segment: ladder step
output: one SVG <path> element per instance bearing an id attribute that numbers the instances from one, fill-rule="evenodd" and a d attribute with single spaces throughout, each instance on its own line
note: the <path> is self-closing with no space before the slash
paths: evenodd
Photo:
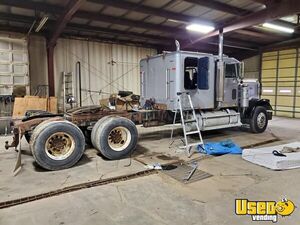
<path id="1" fill-rule="evenodd" d="M 183 149 L 187 147 L 191 147 L 205 144 L 202 142 L 197 142 L 195 143 L 191 143 L 186 146 L 184 145 L 185 146 L 180 146 L 181 149 Z"/>
<path id="2" fill-rule="evenodd" d="M 186 135 L 199 134 L 200 132 L 196 130 L 197 131 L 191 131 L 186 133 Z"/>
<path id="3" fill-rule="evenodd" d="M 184 123 L 190 123 L 197 122 L 197 120 L 195 119 L 187 119 L 189 120 L 185 120 Z"/>
<path id="4" fill-rule="evenodd" d="M 202 139 L 201 132 L 197 123 L 197 118 L 196 116 L 194 107 L 192 102 L 191 97 L 188 93 L 187 95 L 187 99 L 183 99 L 181 98 L 182 96 L 185 92 L 178 94 L 178 99 L 179 107 L 174 111 L 176 112 L 174 116 L 173 123 L 173 127 L 176 121 L 176 114 L 179 110 L 179 112 L 181 116 L 181 123 L 184 133 L 184 140 L 185 146 L 181 146 L 180 148 L 186 148 L 186 153 L 187 151 L 189 158 L 191 155 L 191 147 L 193 146 L 204 145 Z M 191 143 L 187 143 L 189 142 L 187 135 L 197 134 L 199 135 L 199 139 Z M 186 127 L 188 123 L 195 123 L 198 130 L 194 130 L 186 132 Z M 173 137 L 173 129 L 172 127 L 171 140 Z M 183 108 L 182 102 L 183 100 L 185 104 L 186 102 L 186 104 Z M 191 112 L 192 116 L 189 116 Z"/>
<path id="5" fill-rule="evenodd" d="M 203 142 L 199 142 L 195 143 L 191 143 L 187 145 L 190 147 L 198 145 L 203 145 Z"/>

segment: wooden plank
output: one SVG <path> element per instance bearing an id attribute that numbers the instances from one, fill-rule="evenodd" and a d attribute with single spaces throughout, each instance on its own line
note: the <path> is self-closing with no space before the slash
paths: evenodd
<path id="1" fill-rule="evenodd" d="M 25 106 L 25 99 L 21 97 L 16 97 L 15 100 L 13 110 L 13 118 L 20 117 L 24 116 Z"/>
<path id="2" fill-rule="evenodd" d="M 48 108 L 47 110 L 52 113 L 56 114 L 58 112 L 57 105 L 57 98 L 55 97 L 52 97 L 48 98 Z"/>
<path id="3" fill-rule="evenodd" d="M 26 96 L 24 97 L 19 97 L 15 98 L 13 113 L 13 117 L 15 118 L 22 117 L 24 116 L 26 111 L 29 110 L 39 110 L 48 111 L 52 113 L 57 113 L 57 98 L 55 97 L 46 98 L 42 98 L 38 96 Z"/>

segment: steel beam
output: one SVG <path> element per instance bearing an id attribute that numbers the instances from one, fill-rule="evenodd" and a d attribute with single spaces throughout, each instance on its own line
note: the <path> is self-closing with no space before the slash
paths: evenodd
<path id="1" fill-rule="evenodd" d="M 264 4 L 262 5 L 268 6 L 274 3 L 276 0 L 251 0 L 257 3 Z"/>
<path id="2" fill-rule="evenodd" d="M 243 17 L 238 20 L 229 24 L 224 26 L 223 31 L 225 33 L 249 27 L 255 25 L 263 23 L 267 21 L 271 21 L 282 17 L 300 12 L 300 1 L 298 0 L 286 0 L 282 1 L 279 1 L 262 10 Z M 192 42 L 193 44 L 208 38 L 211 37 L 218 35 L 218 31 L 216 29 L 215 31 L 203 36 Z"/>
<path id="3" fill-rule="evenodd" d="M 11 6 L 28 9 L 38 11 L 46 12 L 54 14 L 59 14 L 63 13 L 64 9 L 63 7 L 58 7 L 52 4 L 48 4 L 39 2 L 26 1 L 20 0 L 0 0 L 0 4 L 5 5 Z"/>
<path id="4" fill-rule="evenodd" d="M 238 30 L 232 31 L 235 33 L 247 36 L 249 37 L 249 36 L 261 39 L 270 40 L 276 40 L 284 38 L 282 37 L 284 36 L 277 35 L 273 33 L 271 34 L 264 33 L 252 30 L 246 29 L 240 29 L 242 30 Z"/>
<path id="5" fill-rule="evenodd" d="M 68 4 L 59 18 L 56 22 L 52 34 L 48 40 L 47 43 L 47 54 L 48 74 L 49 95 L 50 96 L 55 96 L 55 89 L 54 70 L 54 49 L 58 38 L 61 34 L 65 28 L 67 24 L 71 19 L 74 14 L 79 8 L 86 0 L 69 0 Z"/>
<path id="6" fill-rule="evenodd" d="M 131 37 L 132 38 L 138 38 L 146 40 L 152 41 L 165 45 L 173 45 L 174 41 L 174 37 L 164 37 L 155 35 L 143 34 L 135 32 L 122 31 L 108 28 L 103 28 L 94 26 L 69 23 L 65 29 L 75 31 L 83 31 L 97 33 L 105 33 L 114 35 L 114 34 Z M 245 42 L 241 41 L 231 38 L 226 38 L 224 45 L 225 47 L 245 49 L 251 50 L 259 48 L 256 44 L 249 42 Z M 12 21 L 21 22 L 30 24 L 36 19 L 33 17 L 15 15 L 4 13 L 0 13 L 0 19 L 4 19 Z M 212 48 L 218 44 L 217 41 L 218 40 L 211 39 L 202 41 L 200 45 L 204 45 L 204 44 L 212 46 Z M 180 41 L 182 46 L 189 44 L 191 39 L 186 35 L 181 37 L 177 39 Z M 55 21 L 50 20 L 47 23 L 49 28 L 45 30 L 47 31 L 51 30 L 55 26 Z M 198 44 L 193 46 L 189 46 L 192 48 L 197 48 Z"/>
<path id="7" fill-rule="evenodd" d="M 185 14 L 176 13 L 166 10 L 158 8 L 146 6 L 144 5 L 133 3 L 126 1 L 122 1 L 102 0 L 89 0 L 87 1 L 99 4 L 102 4 L 106 6 L 110 6 L 127 10 L 134 11 L 142 13 L 147 14 L 163 17 L 169 19 L 186 22 L 187 23 L 195 22 L 199 22 L 209 24 L 214 24 L 210 21 L 201 19 L 201 18 L 193 16 L 183 15 Z"/>
<path id="8" fill-rule="evenodd" d="M 299 47 L 300 42 L 300 38 L 299 37 L 297 38 L 289 39 L 268 45 L 261 48 L 264 51 L 273 49 L 280 50 L 278 49 L 283 49 L 287 47 L 291 48 L 295 47 Z"/>
<path id="9" fill-rule="evenodd" d="M 47 48 L 47 57 L 48 75 L 48 80 L 49 92 L 49 96 L 55 96 L 55 89 L 54 72 L 54 46 L 52 45 Z"/>
<path id="10" fill-rule="evenodd" d="M 107 15 L 99 14 L 94 12 L 79 10 L 74 15 L 74 17 L 104 22 L 117 24 L 132 27 L 136 27 L 140 28 L 153 30 L 175 34 L 178 38 L 179 35 L 188 35 L 184 30 L 180 30 L 167 26 L 160 25 L 142 22 L 140 21 L 125 19 Z M 51 4 L 43 3 L 37 3 L 39 2 L 34 3 L 30 1 L 12 0 L 0 0 L 0 4 L 23 8 L 40 11 L 48 13 L 56 14 L 61 14 L 65 11 L 63 7 L 55 6 Z"/>
<path id="11" fill-rule="evenodd" d="M 67 24 L 71 19 L 72 17 L 76 12 L 79 8 L 86 0 L 69 0 L 69 1 L 64 11 L 61 15 L 57 21 L 56 25 L 54 27 L 53 33 L 49 39 L 48 44 L 48 46 L 55 46 L 57 40 L 60 35 L 63 31 Z"/>
<path id="12" fill-rule="evenodd" d="M 208 7 L 208 8 L 220 11 L 234 15 L 238 16 L 242 16 L 251 13 L 251 11 L 243 9 L 238 7 L 232 6 L 228 4 L 213 0 L 184 0 L 184 1 L 198 5 Z"/>
<path id="13" fill-rule="evenodd" d="M 137 27 L 150 30 L 154 30 L 166 33 L 172 34 L 174 38 L 181 39 L 188 39 L 192 40 L 196 38 L 190 33 L 183 29 L 175 28 L 167 26 L 160 25 L 131 20 L 111 16 L 103 15 L 99 15 L 101 14 L 85 11 L 79 11 L 73 16 L 77 17 L 92 20 L 100 21 L 110 23 L 118 24 L 131 27 Z M 34 3 L 29 1 L 13 0 L 0 0 L 0 4 L 2 4 L 29 9 L 46 12 L 46 13 L 61 14 L 63 13 L 63 8 L 61 7 L 50 4 L 36 2 Z M 119 1 L 110 1 L 113 2 L 121 2 Z M 110 3 L 113 4 L 120 4 L 118 3 Z M 137 7 L 141 7 L 138 4 Z"/>

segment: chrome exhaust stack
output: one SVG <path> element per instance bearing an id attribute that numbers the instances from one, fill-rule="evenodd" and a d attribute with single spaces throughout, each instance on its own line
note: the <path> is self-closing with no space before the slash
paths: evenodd
<path id="1" fill-rule="evenodd" d="M 219 46 L 218 61 L 217 66 L 216 89 L 216 97 L 217 107 L 220 108 L 222 107 L 222 104 L 224 100 L 224 70 L 223 51 L 223 29 L 220 29 L 219 32 L 219 43 L 218 48 Z"/>

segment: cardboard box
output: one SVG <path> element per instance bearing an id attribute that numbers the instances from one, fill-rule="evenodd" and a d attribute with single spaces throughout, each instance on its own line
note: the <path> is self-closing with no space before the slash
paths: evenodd
<path id="1" fill-rule="evenodd" d="M 139 101 L 134 101 L 128 96 L 123 98 L 119 97 L 116 95 L 111 95 L 110 98 L 102 99 L 100 101 L 100 105 L 103 107 L 108 107 L 114 109 L 118 111 L 126 111 L 131 110 L 134 108 L 138 108 L 139 104 Z"/>

